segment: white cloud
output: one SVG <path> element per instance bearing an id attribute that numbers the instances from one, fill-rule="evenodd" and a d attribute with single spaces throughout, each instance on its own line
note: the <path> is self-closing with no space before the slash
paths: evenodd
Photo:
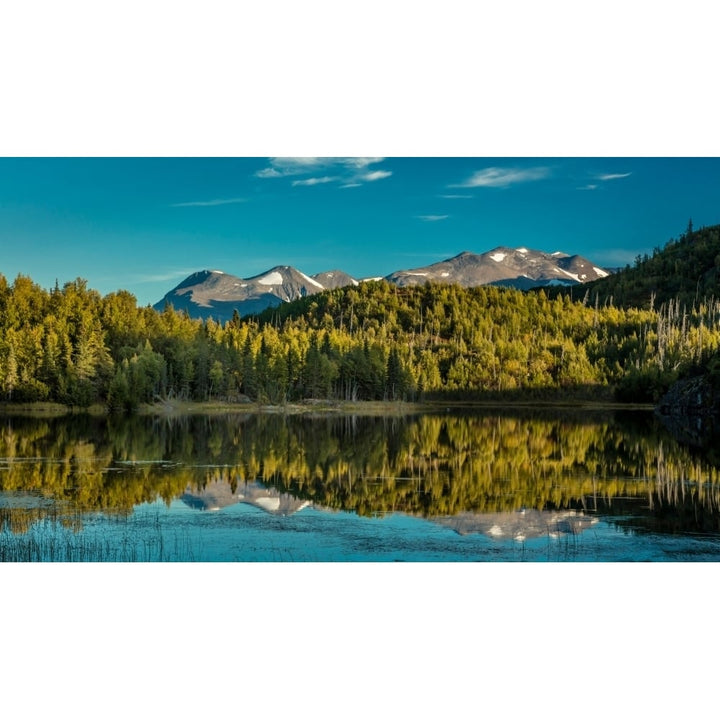
<path id="1" fill-rule="evenodd" d="M 277 177 L 297 175 L 312 172 L 316 169 L 325 165 L 324 158 L 310 157 L 277 157 L 275 158 L 270 158 L 270 167 L 259 171 L 256 175 L 260 177 Z"/>
<path id="2" fill-rule="evenodd" d="M 588 185 L 577 187 L 577 190 L 594 190 L 598 188 L 598 184 L 588 184 Z"/>
<path id="3" fill-rule="evenodd" d="M 633 174 L 629 172 L 627 173 L 617 173 L 603 174 L 596 176 L 596 180 L 597 179 L 601 181 L 606 181 L 625 178 Z"/>
<path id="4" fill-rule="evenodd" d="M 267 167 L 269 168 L 264 168 L 256 172 L 255 175 L 260 178 L 271 178 L 282 177 L 282 173 L 272 167 Z"/>
<path id="5" fill-rule="evenodd" d="M 360 157 L 354 158 L 337 158 L 336 160 L 348 168 L 354 168 L 360 170 L 365 168 L 370 165 L 380 163 L 386 159 L 383 157 Z"/>
<path id="6" fill-rule="evenodd" d="M 319 169 L 336 168 L 356 171 L 365 169 L 370 165 L 381 162 L 386 158 L 378 157 L 283 157 L 272 157 L 270 161 L 270 167 L 262 169 L 256 173 L 256 177 L 269 178 L 298 175 L 313 172 Z"/>
<path id="7" fill-rule="evenodd" d="M 338 177 L 325 176 L 323 177 L 314 177 L 302 180 L 296 180 L 292 182 L 292 186 L 311 186 L 319 184 L 323 184 L 339 180 Z"/>
<path id="8" fill-rule="evenodd" d="M 472 199 L 472 197 L 474 196 L 465 194 L 466 195 L 460 194 L 447 194 L 443 195 L 438 196 L 445 199 Z"/>
<path id="9" fill-rule="evenodd" d="M 299 157 L 295 158 L 283 157 L 274 157 L 269 159 L 270 165 L 256 172 L 255 176 L 262 179 L 275 178 L 282 178 L 315 174 L 322 170 L 327 172 L 322 178 L 310 178 L 293 181 L 292 185 L 307 186 L 330 182 L 344 182 L 343 187 L 353 187 L 363 183 L 379 180 L 390 176 L 393 172 L 384 170 L 369 170 L 370 166 L 385 161 L 384 157 Z"/>
<path id="10" fill-rule="evenodd" d="M 347 183 L 340 186 L 342 188 L 350 188 L 359 187 L 363 184 L 355 182 L 350 182 L 352 183 Z"/>
<path id="11" fill-rule="evenodd" d="M 377 170 L 361 175 L 359 179 L 370 182 L 375 181 L 386 178 L 392 175 L 392 171 L 387 171 Z"/>
<path id="12" fill-rule="evenodd" d="M 173 204 L 169 207 L 207 207 L 241 203 L 247 202 L 246 198 L 229 198 L 225 199 L 216 199 L 204 201 L 193 201 Z"/>
<path id="13" fill-rule="evenodd" d="M 465 182 L 448 186 L 451 187 L 466 188 L 479 187 L 508 187 L 513 184 L 540 180 L 550 176 L 550 169 L 546 167 L 524 168 L 504 168 L 490 167 L 476 172 L 469 178 Z"/>
<path id="14" fill-rule="evenodd" d="M 434 222 L 441 221 L 447 219 L 450 215 L 420 215 L 415 217 L 425 222 Z"/>

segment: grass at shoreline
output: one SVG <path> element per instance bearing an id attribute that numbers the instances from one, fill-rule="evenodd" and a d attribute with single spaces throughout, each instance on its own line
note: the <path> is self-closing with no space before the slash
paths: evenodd
<path id="1" fill-rule="evenodd" d="M 95 416 L 100 416 L 108 414 L 105 406 L 97 404 L 87 408 L 73 407 L 58 403 L 50 402 L 18 403 L 0 402 L 0 416 L 15 415 L 25 415 L 37 417 L 59 417 L 67 415 L 88 414 Z"/>
<path id="2" fill-rule="evenodd" d="M 259 403 L 234 403 L 215 401 L 165 401 L 139 407 L 137 414 L 147 416 L 177 416 L 199 414 L 213 415 L 218 414 L 285 414 L 289 415 L 306 414 L 347 414 L 385 416 L 397 416 L 458 410 L 486 409 L 511 410 L 515 409 L 580 410 L 653 410 L 653 405 L 640 403 L 631 404 L 592 399 L 542 400 L 532 398 L 507 400 L 437 400 L 410 402 L 404 401 L 326 401 L 314 400 L 274 405 L 266 405 Z M 60 404 L 43 402 L 22 404 L 0 403 L 0 415 L 22 415 L 36 417 L 59 417 L 67 415 L 86 413 L 97 416 L 108 415 L 108 410 L 104 406 L 96 405 L 86 409 L 68 407 Z"/>

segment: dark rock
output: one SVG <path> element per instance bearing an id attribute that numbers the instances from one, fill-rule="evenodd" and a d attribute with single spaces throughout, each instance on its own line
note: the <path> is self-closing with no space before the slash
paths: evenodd
<path id="1" fill-rule="evenodd" d="M 706 375 L 686 378 L 675 383 L 659 402 L 656 408 L 656 413 L 672 433 L 681 441 L 697 447 L 709 447 L 717 442 L 720 434 L 720 392 L 711 382 Z"/>

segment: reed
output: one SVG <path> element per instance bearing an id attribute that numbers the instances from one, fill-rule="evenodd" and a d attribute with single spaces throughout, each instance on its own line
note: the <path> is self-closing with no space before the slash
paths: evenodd
<path id="1" fill-rule="evenodd" d="M 0 533 L 0 562 L 9 563 L 80 563 L 190 562 L 194 561 L 196 554 L 189 537 L 173 531 L 169 540 L 159 525 L 153 528 L 151 534 L 129 526 L 127 531 L 117 540 L 85 533 L 76 533 L 64 527 L 58 522 L 46 521 L 34 525 L 25 533 L 19 534 L 5 530 Z"/>

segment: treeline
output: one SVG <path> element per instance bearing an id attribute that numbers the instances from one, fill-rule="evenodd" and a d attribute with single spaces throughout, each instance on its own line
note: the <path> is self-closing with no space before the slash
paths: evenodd
<path id="1" fill-rule="evenodd" d="M 720 345 L 720 303 L 713 300 L 688 306 L 673 302 L 647 309 L 622 309 L 609 302 L 573 301 L 569 298 L 496 287 L 463 288 L 445 285 L 402 288 L 383 282 L 369 282 L 316 295 L 281 306 L 252 319 L 235 316 L 223 326 L 210 320 L 195 320 L 168 307 L 159 313 L 149 307 L 138 308 L 134 296 L 122 291 L 102 297 L 79 279 L 48 291 L 21 275 L 11 285 L 0 275 L 0 399 L 14 402 L 55 401 L 78 407 L 105 402 L 112 410 L 126 410 L 161 399 L 252 401 L 279 403 L 310 398 L 360 400 L 480 397 L 489 394 L 567 392 L 579 387 L 617 392 L 628 400 L 652 400 L 691 366 L 710 362 Z"/>
<path id="2" fill-rule="evenodd" d="M 567 294 L 577 299 L 586 298 L 586 302 L 594 303 L 596 299 L 601 303 L 610 302 L 624 308 L 636 307 L 654 308 L 671 301 L 689 308 L 702 302 L 704 298 L 720 298 L 720 224 L 695 230 L 690 220 L 686 231 L 677 239 L 672 239 L 662 248 L 656 247 L 651 255 L 645 254 L 636 256 L 633 266 L 628 266 L 620 272 L 580 287 L 551 289 L 550 294 Z"/>

